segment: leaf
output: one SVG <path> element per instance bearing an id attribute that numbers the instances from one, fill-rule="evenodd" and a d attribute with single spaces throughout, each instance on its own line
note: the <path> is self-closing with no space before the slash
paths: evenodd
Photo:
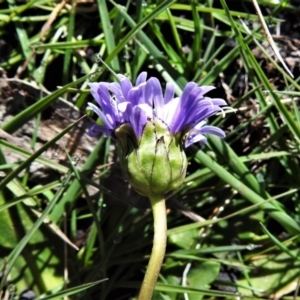
<path id="1" fill-rule="evenodd" d="M 219 273 L 220 269 L 220 264 L 216 262 L 208 261 L 196 264 L 192 264 L 192 267 L 187 276 L 188 286 L 194 288 L 209 288 L 209 286 L 217 277 Z M 198 295 L 190 295 L 189 298 L 191 300 L 199 300 L 203 298 Z"/>
<path id="2" fill-rule="evenodd" d="M 198 236 L 199 238 L 198 234 L 199 230 L 195 229 L 194 230 L 190 230 L 183 232 L 175 233 L 169 236 L 169 242 L 183 249 L 191 249 L 192 246 L 196 243 Z"/>

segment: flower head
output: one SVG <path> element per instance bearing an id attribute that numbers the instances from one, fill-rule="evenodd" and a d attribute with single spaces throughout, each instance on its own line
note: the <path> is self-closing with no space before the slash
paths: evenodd
<path id="1" fill-rule="evenodd" d="M 185 134 L 185 148 L 196 142 L 203 144 L 207 141 L 203 134 L 213 134 L 222 138 L 226 135 L 219 127 L 205 125 L 205 119 L 222 110 L 221 106 L 227 105 L 223 99 L 205 97 L 204 94 L 215 88 L 211 86 L 205 86 L 199 87 L 195 82 L 189 82 L 184 89 L 181 97 L 174 97 L 175 88 L 173 84 L 167 82 L 164 95 L 162 91 L 161 85 L 157 78 L 152 77 L 146 81 L 147 73 L 143 72 L 138 76 L 135 87 L 128 78 L 123 75 L 118 75 L 120 83 L 115 82 L 111 83 L 102 82 L 98 83 L 90 83 L 91 92 L 101 109 L 92 103 L 88 103 L 88 108 L 94 111 L 102 120 L 104 125 L 93 124 L 88 133 L 93 136 L 100 134 L 101 132 L 113 137 L 115 130 L 123 124 L 129 124 L 132 128 L 137 138 L 141 138 L 146 123 L 152 120 L 158 119 L 165 124 L 172 135 L 183 133 Z"/>
<path id="2" fill-rule="evenodd" d="M 226 134 L 218 127 L 205 125 L 205 119 L 222 110 L 221 106 L 227 105 L 223 99 L 204 97 L 206 93 L 215 88 L 210 86 L 199 87 L 196 83 L 191 82 L 187 84 L 180 97 L 174 97 L 175 89 L 173 84 L 167 82 L 164 94 L 157 78 L 152 77 L 147 80 L 147 73 L 143 72 L 138 77 L 134 87 L 128 78 L 123 75 L 118 75 L 119 83 L 108 83 L 104 82 L 96 83 L 90 83 L 91 92 L 100 107 L 88 102 L 88 108 L 94 111 L 103 121 L 103 125 L 93 124 L 88 133 L 93 136 L 103 133 L 114 138 L 121 149 L 120 157 L 125 175 L 136 190 L 143 195 L 156 194 L 163 194 L 180 186 L 184 179 L 187 166 L 187 161 L 183 149 L 198 141 L 203 145 L 206 141 L 204 134 L 213 134 L 223 138 Z"/>

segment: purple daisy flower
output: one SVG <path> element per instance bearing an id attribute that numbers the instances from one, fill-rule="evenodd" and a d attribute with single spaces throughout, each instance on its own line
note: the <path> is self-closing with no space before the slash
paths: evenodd
<path id="1" fill-rule="evenodd" d="M 224 139 L 225 133 L 219 127 L 205 125 L 205 119 L 213 115 L 222 110 L 221 106 L 225 106 L 226 102 L 222 99 L 205 97 L 206 93 L 215 88 L 211 86 L 205 86 L 199 87 L 195 82 L 189 82 L 185 87 L 180 97 L 174 97 L 175 88 L 173 84 L 167 82 L 164 94 L 158 79 L 153 77 L 147 80 L 147 72 L 142 72 L 137 78 L 135 87 L 125 75 L 118 75 L 119 83 L 114 82 L 110 83 L 103 82 L 97 83 L 90 83 L 91 92 L 100 107 L 88 102 L 88 109 L 93 110 L 102 120 L 104 125 L 95 124 L 90 128 L 89 133 L 92 137 L 102 133 L 114 137 L 114 131 L 123 124 L 130 124 L 137 138 L 141 138 L 146 123 L 150 121 L 159 120 L 166 125 L 169 131 L 172 135 L 176 135 L 180 133 L 184 133 L 185 139 L 185 148 L 198 141 L 202 146 L 207 140 L 204 134 L 213 134 Z"/>

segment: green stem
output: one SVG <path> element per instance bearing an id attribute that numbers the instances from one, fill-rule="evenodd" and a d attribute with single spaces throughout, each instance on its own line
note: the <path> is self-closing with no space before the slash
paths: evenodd
<path id="1" fill-rule="evenodd" d="M 145 276 L 142 285 L 138 298 L 138 300 L 151 300 L 155 286 L 161 267 L 164 258 L 166 246 L 167 238 L 167 224 L 166 211 L 165 200 L 161 197 L 149 197 L 151 203 L 154 220 L 154 235 L 152 252 L 150 258 Z"/>

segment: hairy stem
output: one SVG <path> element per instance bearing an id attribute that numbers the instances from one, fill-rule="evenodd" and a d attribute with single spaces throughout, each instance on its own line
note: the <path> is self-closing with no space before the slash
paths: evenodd
<path id="1" fill-rule="evenodd" d="M 138 300 L 151 300 L 164 257 L 165 253 L 167 238 L 167 224 L 166 211 L 165 200 L 161 197 L 149 197 L 151 203 L 154 221 L 154 235 L 152 252 L 150 258 L 145 276 L 142 285 L 138 298 Z"/>

